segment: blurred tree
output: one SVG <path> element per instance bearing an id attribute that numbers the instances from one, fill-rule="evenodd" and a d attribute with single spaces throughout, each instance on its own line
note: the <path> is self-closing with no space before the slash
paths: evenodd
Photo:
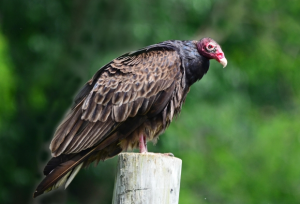
<path id="1" fill-rule="evenodd" d="M 86 170 L 82 170 L 66 191 L 57 191 L 44 196 L 37 200 L 32 200 L 31 196 L 37 183 L 41 179 L 42 167 L 49 156 L 48 145 L 57 124 L 72 102 L 72 98 L 79 87 L 89 79 L 97 69 L 113 58 L 125 52 L 164 40 L 173 39 L 190 39 L 208 36 L 215 38 L 222 46 L 229 63 L 227 69 L 221 70 L 214 62 L 206 76 L 198 83 L 193 86 L 178 120 L 173 123 L 154 148 L 150 146 L 150 150 L 160 152 L 172 152 L 183 160 L 183 166 L 180 199 L 180 203 L 188 204 L 201 203 L 297 203 L 300 199 L 299 188 L 300 184 L 299 109 L 300 95 L 299 90 L 300 80 L 299 67 L 300 32 L 299 17 L 300 1 L 288 1 L 284 3 L 278 0 L 211 1 L 207 0 L 135 1 L 130 0 L 118 1 L 90 1 L 76 0 L 68 2 L 54 0 L 50 1 L 30 0 L 0 1 L 0 164 L 0 203 L 103 203 L 110 203 L 113 185 L 115 160 L 110 160 Z"/>

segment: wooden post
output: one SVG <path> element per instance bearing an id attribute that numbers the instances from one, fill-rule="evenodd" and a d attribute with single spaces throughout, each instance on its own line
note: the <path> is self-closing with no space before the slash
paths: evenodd
<path id="1" fill-rule="evenodd" d="M 118 167 L 115 182 L 113 198 L 113 204 L 178 204 L 179 200 L 180 182 L 182 161 L 177 158 L 161 154 L 149 153 L 144 154 L 138 153 L 121 153 L 119 156 Z"/>

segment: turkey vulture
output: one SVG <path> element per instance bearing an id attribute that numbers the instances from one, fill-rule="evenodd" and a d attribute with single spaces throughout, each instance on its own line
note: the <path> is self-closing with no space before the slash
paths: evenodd
<path id="1" fill-rule="evenodd" d="M 225 67 L 228 63 L 221 48 L 212 38 L 204 38 L 199 41 L 184 41 L 174 40 L 166 41 L 143 48 L 136 51 L 127 53 L 113 60 L 98 70 L 94 76 L 87 82 L 75 98 L 73 107 L 58 127 L 50 144 L 50 149 L 53 156 L 45 167 L 43 172 L 46 177 L 39 185 L 34 193 L 34 197 L 54 189 L 64 184 L 66 188 L 81 168 L 86 166 L 95 161 L 105 160 L 113 157 L 121 152 L 138 147 L 141 153 L 147 153 L 146 141 L 156 141 L 158 137 L 168 127 L 174 116 L 180 112 L 191 85 L 202 78 L 209 68 L 209 59 L 215 59 Z"/>

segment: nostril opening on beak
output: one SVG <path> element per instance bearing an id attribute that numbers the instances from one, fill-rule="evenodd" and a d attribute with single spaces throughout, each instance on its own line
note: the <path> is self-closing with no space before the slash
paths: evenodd
<path id="1" fill-rule="evenodd" d="M 217 53 L 218 60 L 219 59 L 220 59 L 224 58 L 224 54 L 222 53 Z"/>

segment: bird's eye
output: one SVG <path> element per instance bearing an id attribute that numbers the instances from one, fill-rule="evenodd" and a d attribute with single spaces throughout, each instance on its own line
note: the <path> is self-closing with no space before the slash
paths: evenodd
<path id="1" fill-rule="evenodd" d="M 214 48 L 214 47 L 212 44 L 208 44 L 206 48 L 207 48 L 208 51 L 212 51 Z"/>

